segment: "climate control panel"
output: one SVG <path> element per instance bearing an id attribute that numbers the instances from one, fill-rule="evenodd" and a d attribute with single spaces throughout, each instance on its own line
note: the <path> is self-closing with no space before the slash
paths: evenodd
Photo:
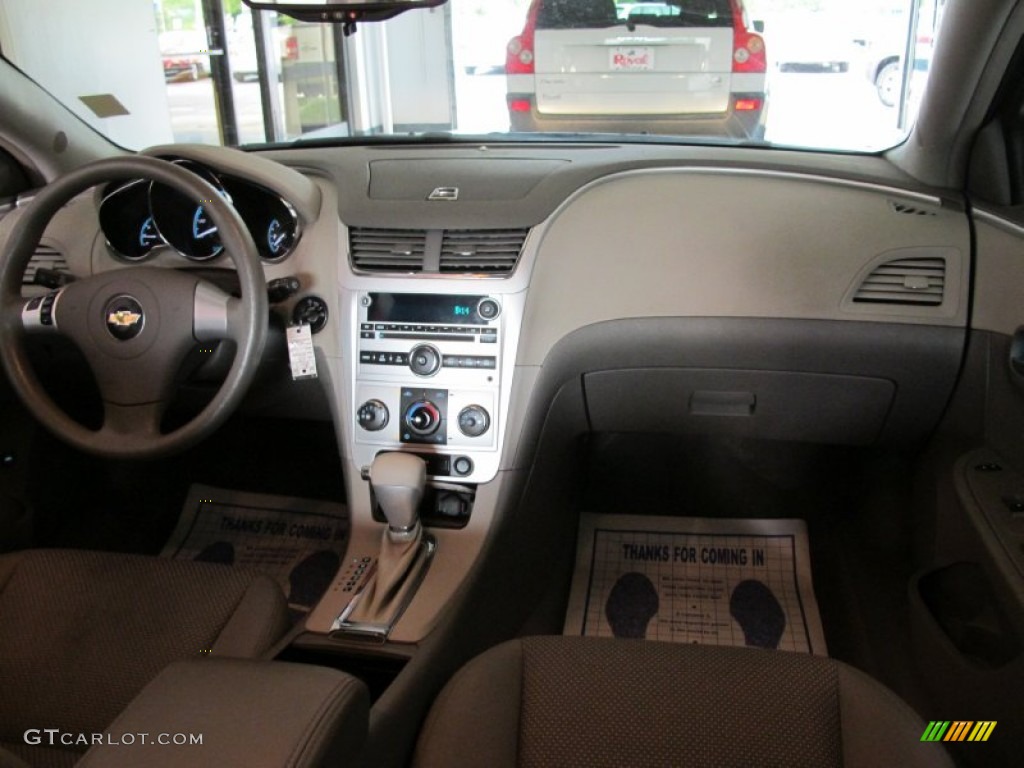
<path id="1" fill-rule="evenodd" d="M 486 448 L 496 445 L 492 414 L 495 408 L 495 396 L 494 392 L 412 387 L 393 387 L 381 384 L 362 383 L 357 386 L 357 400 L 356 419 L 359 442 L 406 445 L 475 447 Z"/>
<path id="2" fill-rule="evenodd" d="M 500 297 L 471 295 L 367 293 L 358 294 L 358 341 L 355 371 L 355 443 L 371 450 L 357 451 L 362 462 L 372 459 L 372 450 L 404 449 L 420 452 L 427 461 L 429 475 L 471 480 L 477 466 L 496 467 L 498 443 L 497 418 L 502 371 L 501 348 L 503 314 Z"/>

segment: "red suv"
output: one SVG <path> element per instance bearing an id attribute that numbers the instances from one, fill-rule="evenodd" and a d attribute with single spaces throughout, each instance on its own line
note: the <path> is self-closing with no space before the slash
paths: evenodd
<path id="1" fill-rule="evenodd" d="M 507 100 L 512 131 L 672 133 L 721 135 L 744 139 L 763 139 L 767 97 L 765 44 L 763 38 L 751 29 L 741 0 L 671 0 L 635 3 L 606 0 L 532 0 L 523 31 L 507 46 Z"/>

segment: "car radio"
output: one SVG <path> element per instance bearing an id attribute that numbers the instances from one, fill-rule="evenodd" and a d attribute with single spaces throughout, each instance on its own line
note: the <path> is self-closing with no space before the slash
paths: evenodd
<path id="1" fill-rule="evenodd" d="M 435 476 L 467 477 L 473 473 L 472 451 L 497 449 L 495 417 L 501 372 L 501 303 L 492 296 L 366 292 L 359 296 L 358 309 L 359 332 L 356 373 L 356 442 L 387 447 L 407 446 L 438 455 L 428 460 L 428 471 Z"/>

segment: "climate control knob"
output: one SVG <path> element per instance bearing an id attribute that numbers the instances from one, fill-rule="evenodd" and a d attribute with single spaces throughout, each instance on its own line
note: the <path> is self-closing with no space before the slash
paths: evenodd
<path id="1" fill-rule="evenodd" d="M 486 433 L 490 425 L 490 417 L 486 409 L 478 405 L 469 405 L 461 410 L 458 416 L 458 426 L 460 431 L 466 436 L 472 438 L 478 437 Z"/>
<path id="2" fill-rule="evenodd" d="M 365 430 L 373 432 L 382 430 L 386 427 L 389 421 L 389 411 L 386 405 L 382 401 L 375 399 L 371 399 L 360 406 L 357 412 L 357 419 L 360 426 Z"/>
<path id="3" fill-rule="evenodd" d="M 410 405 L 405 412 L 404 419 L 405 426 L 413 433 L 420 437 L 426 437 L 435 433 L 439 428 L 441 421 L 441 413 L 437 406 L 428 400 L 418 400 Z"/>
<path id="4" fill-rule="evenodd" d="M 434 375 L 441 368 L 441 356 L 437 349 L 430 345 L 422 344 L 414 347 L 409 354 L 409 368 L 417 375 L 426 377 Z"/>

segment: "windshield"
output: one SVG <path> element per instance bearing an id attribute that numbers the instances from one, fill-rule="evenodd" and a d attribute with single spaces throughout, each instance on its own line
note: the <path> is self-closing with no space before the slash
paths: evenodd
<path id="1" fill-rule="evenodd" d="M 174 142 L 244 145 L 352 137 L 434 134 L 542 139 L 546 137 L 759 144 L 855 151 L 877 151 L 898 144 L 911 128 L 927 78 L 945 0 L 666 0 L 657 3 L 616 0 L 452 0 L 437 8 L 410 11 L 381 24 L 362 23 L 351 37 L 341 27 L 300 22 L 272 12 L 252 11 L 239 0 L 53 0 L 42 14 L 37 0 L 5 0 L 0 6 L 0 52 L 81 118 L 116 143 L 134 149 Z"/>

